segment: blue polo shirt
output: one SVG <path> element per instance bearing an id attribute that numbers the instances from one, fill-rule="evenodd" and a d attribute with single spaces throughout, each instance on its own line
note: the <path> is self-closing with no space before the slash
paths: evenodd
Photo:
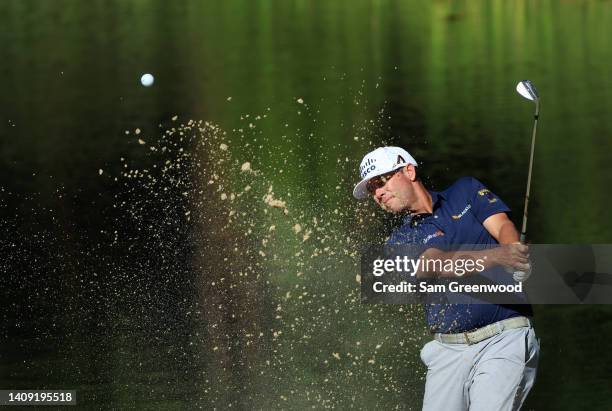
<path id="1" fill-rule="evenodd" d="M 433 213 L 405 217 L 402 224 L 393 231 L 387 244 L 414 244 L 434 247 L 467 244 L 493 245 L 498 243 L 483 226 L 483 222 L 490 216 L 500 213 L 510 213 L 510 209 L 478 180 L 471 177 L 462 177 L 443 192 L 430 192 L 433 204 Z M 445 303 L 425 305 L 426 320 L 431 332 L 450 333 L 459 333 L 479 328 L 498 321 L 517 316 L 533 316 L 531 306 L 527 304 L 514 305 L 476 304 L 473 296 L 455 293 L 444 294 Z M 498 266 L 486 271 L 483 275 L 500 284 L 513 284 L 513 277 Z"/>

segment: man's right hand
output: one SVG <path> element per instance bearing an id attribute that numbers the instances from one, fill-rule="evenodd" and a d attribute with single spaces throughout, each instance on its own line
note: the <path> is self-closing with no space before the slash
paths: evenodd
<path id="1" fill-rule="evenodd" d="M 527 272 L 530 270 L 529 259 L 529 250 L 528 246 L 520 243 L 515 243 L 511 244 L 506 244 L 494 249 L 493 258 L 495 263 L 503 266 L 513 271 L 520 271 Z"/>

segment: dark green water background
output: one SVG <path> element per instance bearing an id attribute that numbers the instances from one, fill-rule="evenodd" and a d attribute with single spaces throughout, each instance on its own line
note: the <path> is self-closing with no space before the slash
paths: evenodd
<path id="1" fill-rule="evenodd" d="M 356 205 L 350 195 L 362 154 L 385 141 L 404 146 L 418 159 L 429 186 L 440 190 L 462 175 L 473 175 L 486 183 L 514 209 L 517 224 L 526 179 L 533 107 L 513 91 L 517 81 L 528 77 L 538 86 L 542 100 L 530 214 L 531 243 L 612 243 L 612 219 L 608 218 L 612 177 L 612 81 L 609 74 L 612 61 L 612 4 L 608 1 L 164 1 L 24 1 L 0 1 L 0 208 L 2 212 L 1 273 L 0 388 L 77 388 L 80 405 L 91 409 L 290 408 L 348 408 L 419 409 L 424 381 L 417 350 L 428 337 L 418 307 L 361 307 L 358 297 L 358 256 L 343 251 L 374 241 L 383 216 L 370 205 Z M 212 121 L 229 134 L 231 157 L 262 171 L 266 184 L 252 189 L 260 200 L 271 183 L 277 196 L 287 200 L 292 221 L 279 210 L 235 206 L 244 223 L 223 226 L 226 211 L 216 199 L 187 205 L 203 217 L 189 221 L 166 206 L 183 203 L 160 199 L 134 182 L 129 194 L 112 179 L 122 171 L 121 157 L 129 159 L 132 169 L 150 168 L 153 161 L 136 141 L 135 128 L 148 143 L 169 128 L 189 119 Z M 538 378 L 525 408 L 540 410 L 610 409 L 612 312 L 607 306 L 536 306 L 535 322 L 542 349 Z M 278 232 L 245 277 L 237 276 L 255 257 L 232 268 L 229 260 L 259 246 L 273 224 Z M 130 198 L 157 208 L 136 224 L 128 218 L 116 198 Z M 291 228 L 296 221 L 313 227 L 313 242 L 297 240 Z M 201 170 L 211 169 L 216 153 L 200 150 Z M 121 231 L 123 249 L 108 247 L 109 232 Z M 138 80 L 145 71 L 156 75 L 154 87 L 142 87 Z M 242 175 L 226 181 L 229 191 L 243 187 Z M 330 237 L 317 237 L 315 217 Z M 164 234 L 160 241 L 142 232 Z M 248 126 L 258 114 L 257 127 Z"/>

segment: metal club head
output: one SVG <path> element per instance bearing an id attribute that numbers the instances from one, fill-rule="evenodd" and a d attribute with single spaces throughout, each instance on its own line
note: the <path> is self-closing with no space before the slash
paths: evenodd
<path id="1" fill-rule="evenodd" d="M 539 96 L 535 87 L 529 80 L 523 80 L 518 83 L 516 87 L 517 92 L 522 96 L 527 99 L 533 101 L 537 103 L 539 100 Z"/>

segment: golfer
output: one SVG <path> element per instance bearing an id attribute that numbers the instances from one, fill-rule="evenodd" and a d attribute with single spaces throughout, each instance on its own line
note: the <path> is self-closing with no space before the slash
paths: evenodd
<path id="1" fill-rule="evenodd" d="M 488 304 L 453 304 L 447 303 L 425 304 L 426 321 L 434 338 L 421 349 L 420 357 L 427 368 L 423 410 L 515 410 L 520 409 L 535 380 L 539 349 L 539 345 L 529 318 L 533 315 L 529 304 L 508 305 Z M 514 270 L 529 272 L 527 246 L 520 245 L 518 232 L 508 216 L 509 208 L 480 182 L 472 177 L 462 177 L 444 191 L 436 192 L 428 190 L 418 177 L 416 160 L 406 151 L 398 147 L 381 147 L 367 154 L 360 164 L 360 181 L 354 188 L 353 195 L 358 199 L 370 197 L 384 210 L 405 215 L 402 224 L 395 229 L 388 240 L 390 244 L 417 244 L 426 249 L 423 254 L 429 258 L 444 257 L 444 246 L 463 244 L 518 244 L 487 250 L 488 265 L 502 283 L 513 284 L 513 275 L 501 267 L 509 267 Z M 417 277 L 451 277 L 453 273 L 441 272 L 421 272 Z"/>

